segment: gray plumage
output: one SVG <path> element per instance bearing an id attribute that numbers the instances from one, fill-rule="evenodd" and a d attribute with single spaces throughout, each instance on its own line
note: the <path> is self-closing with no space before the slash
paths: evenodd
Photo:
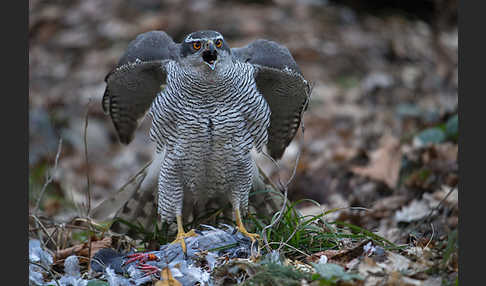
<path id="1" fill-rule="evenodd" d="M 220 33 L 212 31 L 199 31 L 189 35 L 178 45 L 163 31 L 151 31 L 140 35 L 132 42 L 114 70 L 106 76 L 107 87 L 103 99 L 103 109 L 110 115 L 121 142 L 127 144 L 132 140 L 134 132 L 148 110 L 152 119 L 151 138 L 156 144 L 158 152 L 162 158 L 158 184 L 158 212 L 163 220 L 171 221 L 185 209 L 195 203 L 203 205 L 213 199 L 231 203 L 234 209 L 246 210 L 248 206 L 248 194 L 254 184 L 257 171 L 255 162 L 250 153 L 253 147 L 260 153 L 265 145 L 273 158 L 280 159 L 299 127 L 301 116 L 307 105 L 311 90 L 287 48 L 271 41 L 257 40 L 245 47 L 230 49 Z M 193 44 L 199 41 L 205 46 L 197 50 Z M 219 42 L 220 48 L 211 45 Z"/>

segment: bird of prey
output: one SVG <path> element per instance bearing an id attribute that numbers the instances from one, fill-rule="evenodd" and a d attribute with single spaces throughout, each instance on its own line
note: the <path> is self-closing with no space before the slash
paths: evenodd
<path id="1" fill-rule="evenodd" d="M 105 113 L 110 115 L 120 141 L 125 144 L 130 143 L 137 128 L 147 113 L 153 118 L 149 137 L 156 143 L 156 151 L 162 160 L 158 181 L 158 213 L 162 221 L 177 222 L 177 235 L 176 240 L 186 253 L 184 238 L 196 235 L 194 231 L 185 232 L 182 223 L 182 210 L 189 204 L 203 204 L 209 200 L 222 200 L 232 205 L 234 216 L 238 230 L 254 242 L 259 236 L 247 231 L 241 219 L 248 207 L 248 198 L 257 169 L 255 161 L 251 154 L 252 149 L 262 153 L 266 144 L 268 154 L 275 159 L 280 159 L 299 128 L 302 115 L 307 106 L 310 95 L 310 85 L 304 78 L 298 66 L 287 48 L 275 42 L 261 39 L 240 48 L 230 48 L 220 32 L 206 30 L 194 32 L 186 36 L 181 43 L 176 43 L 164 31 L 151 31 L 139 35 L 132 41 L 114 69 L 104 78 L 107 84 L 102 103 Z"/>

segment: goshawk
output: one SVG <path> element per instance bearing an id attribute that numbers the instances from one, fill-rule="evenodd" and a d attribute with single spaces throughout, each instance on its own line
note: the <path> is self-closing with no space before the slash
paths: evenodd
<path id="1" fill-rule="evenodd" d="M 307 106 L 310 94 L 310 87 L 289 51 L 286 47 L 268 40 L 257 40 L 242 48 L 230 48 L 221 34 L 215 31 L 198 31 L 187 35 L 181 43 L 176 43 L 163 31 L 151 31 L 139 35 L 132 41 L 114 69 L 105 78 L 107 85 L 102 101 L 104 112 L 110 115 L 120 141 L 125 144 L 131 143 L 134 132 L 148 111 L 152 119 L 150 137 L 156 144 L 158 155 L 163 157 L 158 180 L 158 213 L 163 221 L 177 221 L 178 233 L 175 242 L 181 243 L 182 249 L 186 251 L 184 238 L 195 234 L 193 230 L 186 233 L 183 228 L 182 219 L 183 206 L 196 203 L 203 204 L 209 200 L 221 199 L 231 203 L 236 224 L 240 232 L 254 241 L 258 237 L 246 230 L 241 219 L 248 206 L 248 198 L 257 166 L 251 155 L 252 148 L 261 153 L 265 145 L 270 156 L 279 160 L 299 128 L 302 115 Z"/>

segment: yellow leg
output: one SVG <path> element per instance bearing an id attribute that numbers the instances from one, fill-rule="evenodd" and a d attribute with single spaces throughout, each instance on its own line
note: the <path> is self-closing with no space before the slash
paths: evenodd
<path id="1" fill-rule="evenodd" d="M 157 281 L 155 284 L 155 286 L 182 286 L 182 284 L 172 276 L 170 269 L 167 267 L 163 269 L 162 269 L 160 274 L 161 276 L 161 280 Z"/>
<path id="2" fill-rule="evenodd" d="M 239 208 L 235 208 L 235 218 L 237 227 L 240 232 L 247 237 L 249 237 L 251 240 L 253 242 L 259 238 L 259 236 L 258 234 L 250 233 L 248 232 L 242 222 L 240 213 Z"/>
<path id="3" fill-rule="evenodd" d="M 187 250 L 184 238 L 189 237 L 197 236 L 197 235 L 193 229 L 186 233 L 183 228 L 182 218 L 181 214 L 176 216 L 178 231 L 176 239 L 172 242 L 172 244 L 176 243 L 180 243 L 181 245 L 181 247 L 184 253 L 187 253 Z"/>

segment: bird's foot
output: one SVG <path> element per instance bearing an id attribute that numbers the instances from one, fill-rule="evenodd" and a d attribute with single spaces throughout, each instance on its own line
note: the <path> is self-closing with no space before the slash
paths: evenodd
<path id="1" fill-rule="evenodd" d="M 245 236 L 251 239 L 252 243 L 256 241 L 260 238 L 260 235 L 255 233 L 249 233 L 244 226 L 237 226 L 238 230 Z"/>
<path id="2" fill-rule="evenodd" d="M 246 229 L 243 223 L 242 223 L 239 210 L 237 208 L 236 213 L 236 221 L 237 229 L 238 229 L 240 233 L 249 238 L 250 238 L 251 242 L 251 253 L 250 260 L 255 261 L 256 261 L 259 256 L 260 256 L 259 249 L 259 241 L 260 237 L 258 234 L 254 233 L 249 233 Z M 254 246 L 253 248 L 255 241 L 257 245 L 257 251 L 255 254 L 254 250 Z"/>
<path id="3" fill-rule="evenodd" d="M 246 229 L 242 221 L 241 220 L 239 211 L 236 211 L 236 224 L 237 228 L 241 234 L 242 233 L 245 236 L 251 239 L 252 243 L 252 244 L 260 238 L 260 237 L 258 234 L 254 233 L 249 233 Z"/>
<path id="4" fill-rule="evenodd" d="M 151 253 L 133 253 L 135 254 L 130 254 L 125 256 L 125 258 L 130 258 L 121 265 L 124 266 L 132 262 L 137 261 L 139 262 L 136 264 L 142 264 L 148 261 L 158 261 L 160 260 L 155 254 Z"/>
<path id="5" fill-rule="evenodd" d="M 185 255 L 187 253 L 187 249 L 186 244 L 184 239 L 190 237 L 192 237 L 197 236 L 197 235 L 194 229 L 191 230 L 187 232 L 181 231 L 183 232 L 178 232 L 176 239 L 170 244 L 180 243 L 181 245 L 181 247 Z"/>
<path id="6" fill-rule="evenodd" d="M 260 237 L 258 234 L 254 233 L 249 233 L 243 226 L 242 228 L 238 227 L 238 230 L 245 236 L 251 239 L 251 254 L 249 259 L 254 262 L 256 262 L 260 256 L 260 251 L 258 246 Z M 256 252 L 256 254 L 254 250 L 256 249 L 253 246 L 255 242 L 257 243 Z"/>
<path id="7" fill-rule="evenodd" d="M 157 281 L 155 284 L 155 286 L 182 286 L 182 284 L 172 276 L 172 274 L 169 268 L 167 267 L 163 269 L 162 269 L 160 273 L 161 275 L 161 280 Z"/>
<path id="8" fill-rule="evenodd" d="M 139 269 L 143 272 L 144 272 L 144 275 L 142 276 L 146 276 L 158 273 L 160 270 L 161 269 L 157 267 L 152 265 L 146 264 L 138 264 L 137 267 Z"/>

